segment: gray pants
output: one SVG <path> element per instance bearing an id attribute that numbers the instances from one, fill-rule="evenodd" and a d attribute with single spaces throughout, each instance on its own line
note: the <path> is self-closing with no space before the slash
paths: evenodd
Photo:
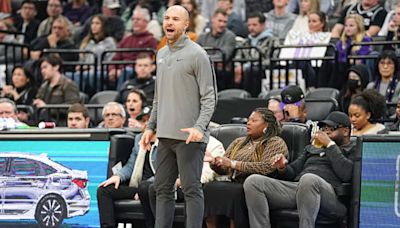
<path id="1" fill-rule="evenodd" d="M 204 207 L 204 200 L 201 182 L 200 182 L 206 143 L 191 143 L 187 144 L 183 141 L 170 139 L 160 138 L 157 153 L 157 167 L 155 177 L 156 203 L 156 219 L 155 228 L 171 228 L 173 223 L 175 209 L 174 188 L 175 181 L 179 174 L 181 182 L 182 190 L 184 194 L 186 209 L 186 227 L 195 228 L 201 228 L 203 219 Z"/>
<path id="2" fill-rule="evenodd" d="M 252 228 L 267 228 L 271 227 L 269 213 L 270 209 L 297 209 L 299 213 L 299 228 L 310 228 L 315 227 L 315 223 L 318 213 L 333 217 L 341 217 L 345 215 L 346 211 L 345 206 L 339 202 L 332 186 L 322 178 L 314 174 L 309 173 L 302 176 L 298 182 L 294 182 L 284 181 L 256 174 L 248 177 L 244 183 L 244 188 L 246 200 L 248 207 L 250 226 Z"/>

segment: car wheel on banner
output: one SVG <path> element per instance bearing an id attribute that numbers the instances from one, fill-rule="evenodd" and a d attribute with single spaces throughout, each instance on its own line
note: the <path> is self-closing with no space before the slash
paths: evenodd
<path id="1" fill-rule="evenodd" d="M 40 227 L 47 228 L 59 227 L 62 223 L 63 220 L 66 216 L 66 208 L 65 203 L 61 197 L 54 195 L 47 195 L 41 199 L 37 206 L 35 214 L 35 218 L 37 221 Z"/>

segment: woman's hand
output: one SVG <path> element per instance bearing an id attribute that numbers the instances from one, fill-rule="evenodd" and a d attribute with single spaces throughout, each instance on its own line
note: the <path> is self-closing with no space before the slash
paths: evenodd
<path id="1" fill-rule="evenodd" d="M 218 167 L 229 168 L 231 167 L 231 160 L 229 158 L 225 157 L 224 157 L 219 156 L 215 158 L 215 163 Z"/>
<path id="2" fill-rule="evenodd" d="M 14 87 L 10 85 L 7 85 L 3 87 L 2 94 L 3 96 L 8 95 L 13 95 L 11 96 L 15 99 L 13 100 L 17 100 L 19 98 L 19 94 L 18 93 Z"/>
<path id="3" fill-rule="evenodd" d="M 119 189 L 118 188 L 120 184 L 121 179 L 120 178 L 118 175 L 113 175 L 115 176 L 112 176 L 105 181 L 100 184 L 99 187 L 107 187 L 109 185 L 114 184 L 115 188 L 115 189 Z"/>

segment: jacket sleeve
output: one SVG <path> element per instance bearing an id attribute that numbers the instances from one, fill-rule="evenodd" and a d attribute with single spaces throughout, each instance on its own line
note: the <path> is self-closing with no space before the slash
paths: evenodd
<path id="1" fill-rule="evenodd" d="M 203 51 L 196 56 L 194 72 L 195 74 L 199 89 L 200 101 L 200 113 L 198 118 L 194 126 L 198 130 L 203 133 L 207 131 L 206 130 L 216 107 L 216 102 L 217 97 L 216 95 L 217 91 L 215 79 L 215 73 L 211 61 L 205 51 Z"/>
<path id="2" fill-rule="evenodd" d="M 68 79 L 67 79 L 68 81 L 66 82 L 67 84 L 64 91 L 64 103 L 69 104 L 71 104 L 79 102 L 79 89 L 76 84 Z"/>
<path id="3" fill-rule="evenodd" d="M 281 177 L 286 180 L 293 180 L 302 170 L 307 157 L 306 156 L 307 151 L 304 151 L 302 155 L 301 155 L 294 161 L 287 165 L 285 170 L 283 173 L 279 173 L 280 177 Z"/>
<path id="4" fill-rule="evenodd" d="M 128 160 L 126 163 L 115 175 L 117 175 L 121 178 L 121 182 L 129 179 L 133 171 L 136 159 L 140 148 L 139 143 L 142 136 L 142 134 L 140 134 L 135 137 L 134 147 L 133 145 L 132 151 Z"/>
<path id="5" fill-rule="evenodd" d="M 353 161 L 345 156 L 339 146 L 335 145 L 332 146 L 326 149 L 326 155 L 328 159 L 329 159 L 334 172 L 343 182 L 348 182 L 352 179 Z"/>

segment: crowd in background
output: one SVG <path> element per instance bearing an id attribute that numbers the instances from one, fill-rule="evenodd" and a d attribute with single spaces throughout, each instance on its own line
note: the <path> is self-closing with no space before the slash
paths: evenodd
<path id="1" fill-rule="evenodd" d="M 354 145 L 349 142 L 350 136 L 383 133 L 399 130 L 400 114 L 400 95 L 398 49 L 397 44 L 400 34 L 400 1 L 358 0 L 339 1 L 311 0 L 124 0 L 49 0 L 44 4 L 34 0 L 11 1 L 4 0 L 0 6 L 0 43 L 17 43 L 26 45 L 19 54 L 29 60 L 23 64 L 12 66 L 12 70 L 0 74 L 1 86 L 0 117 L 12 120 L 2 123 L 3 129 L 28 127 L 24 123 L 30 124 L 29 113 L 17 110 L 16 105 L 26 105 L 40 111 L 39 116 L 52 120 L 57 115 L 61 115 L 69 128 L 86 128 L 91 127 L 144 129 L 149 117 L 154 94 L 156 61 L 153 54 L 167 44 L 162 28 L 163 14 L 168 6 L 179 4 L 186 8 L 190 15 L 190 23 L 187 33 L 188 37 L 203 47 L 217 48 L 223 53 L 224 59 L 215 50 L 208 53 L 213 61 L 219 91 L 234 88 L 246 90 L 255 98 L 260 94 L 265 71 L 273 64 L 270 59 L 272 50 L 289 37 L 311 37 L 316 39 L 326 33 L 337 50 L 339 71 L 331 71 L 333 63 L 326 60 L 319 69 L 306 60 L 300 63 L 306 87 L 290 86 L 283 89 L 280 95 L 269 99 L 264 108 L 255 109 L 249 117 L 247 136 L 234 141 L 226 151 L 217 154 L 207 151 L 205 160 L 216 173 L 235 179 L 231 184 L 206 181 L 204 190 L 206 206 L 205 213 L 207 227 L 218 227 L 217 215 L 224 215 L 230 218 L 232 227 L 268 227 L 269 219 L 265 205 L 278 208 L 280 204 L 288 204 L 290 208 L 302 207 L 305 220 L 301 220 L 302 227 L 311 227 L 316 217 L 309 204 L 319 197 L 317 193 L 313 194 L 303 202 L 295 197 L 294 191 L 310 191 L 307 184 L 318 182 L 330 199 L 335 195 L 331 187 L 350 180 L 348 174 L 328 165 L 340 161 L 349 169 Z M 293 164 L 287 164 L 287 146 L 279 136 L 280 122 L 299 122 L 309 126 L 311 138 L 321 141 L 324 151 L 310 147 L 305 147 L 305 154 Z M 339 112 L 333 112 L 324 120 L 312 121 L 307 118 L 305 92 L 311 92 L 319 87 L 330 87 L 340 90 L 337 98 Z M 105 89 L 118 91 L 113 101 L 107 102 L 101 110 L 101 121 L 94 123 L 87 108 L 81 104 L 80 91 L 92 95 Z M 154 226 L 154 214 L 147 190 L 152 183 L 143 183 L 147 193 L 131 189 L 125 193 L 130 196 L 138 193 L 140 199 L 147 198 L 144 207 L 147 227 Z M 134 170 L 134 166 L 126 168 L 101 185 L 105 187 L 113 183 L 118 189 L 119 181 L 127 181 Z M 91 65 L 95 58 L 107 61 L 131 61 L 135 64 L 121 65 L 110 65 L 105 68 L 100 64 Z M 147 155 L 143 170 L 146 181 L 151 178 L 155 171 L 151 163 L 151 155 Z M 98 204 L 105 223 L 113 223 L 112 211 L 101 211 L 110 203 L 103 201 Z M 58 113 L 40 108 L 54 104 L 70 104 L 68 110 Z M 279 193 L 288 194 L 287 201 L 268 202 L 262 195 L 274 195 Z M 343 206 L 334 200 L 329 200 L 332 205 L 322 201 L 317 203 L 343 214 Z M 382 46 L 379 52 L 367 43 L 377 38 L 393 42 Z M 121 48 L 148 48 L 154 52 L 104 52 Z M 9 64 L 10 53 L 0 45 L 0 66 Z M 44 53 L 44 49 L 64 50 L 79 49 L 79 53 Z M 348 55 L 370 55 L 375 58 L 349 61 Z M 99 198 L 115 193 L 109 188 L 97 191 Z M 277 176 L 294 181 L 295 185 L 284 186 L 286 182 L 274 180 Z M 316 153 L 319 157 L 314 164 L 307 163 Z M 258 65 L 248 60 L 259 57 L 263 59 Z M 256 47 L 259 52 L 249 49 L 234 50 L 238 47 Z M 67 61 L 81 62 L 75 66 L 64 66 Z M 222 190 L 231 194 L 224 197 L 217 192 Z M 386 103 L 396 103 L 397 107 L 387 108 Z M 135 157 L 141 152 L 135 147 L 132 153 Z M 265 186 L 278 186 L 279 192 L 270 189 Z M 383 123 L 388 118 L 396 119 L 393 123 Z M 247 211 L 248 202 L 256 206 Z M 353 42 L 366 42 L 354 47 Z M 245 59 L 240 63 L 233 60 L 239 58 Z M 320 155 L 328 151 L 334 155 Z M 263 189 L 256 187 L 262 182 Z"/>

